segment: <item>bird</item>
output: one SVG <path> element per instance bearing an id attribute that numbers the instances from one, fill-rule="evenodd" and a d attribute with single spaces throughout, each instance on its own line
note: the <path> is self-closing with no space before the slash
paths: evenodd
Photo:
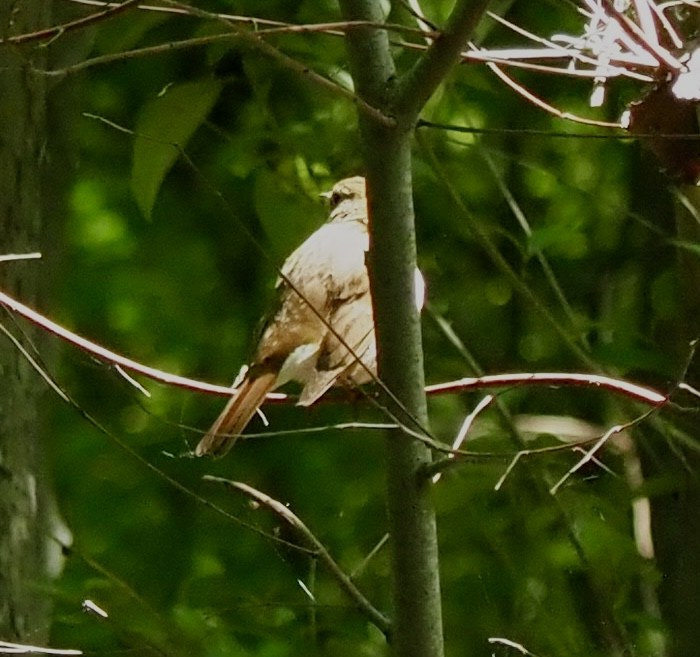
<path id="1" fill-rule="evenodd" d="M 277 303 L 264 325 L 252 360 L 224 409 L 196 447 L 195 455 L 223 456 L 230 450 L 271 391 L 290 381 L 301 383 L 302 388 L 297 404 L 304 407 L 313 404 L 333 385 L 357 386 L 367 383 L 376 377 L 376 349 L 372 303 L 366 257 L 369 247 L 367 195 L 365 177 L 357 176 L 340 180 L 325 196 L 330 202 L 329 219 L 300 245 L 285 261 L 276 282 Z M 416 280 L 417 305 L 422 306 L 425 285 L 417 269 Z"/>

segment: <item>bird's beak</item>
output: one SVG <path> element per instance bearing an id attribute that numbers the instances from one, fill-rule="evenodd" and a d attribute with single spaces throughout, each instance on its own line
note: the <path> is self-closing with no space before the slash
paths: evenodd
<path id="1" fill-rule="evenodd" d="M 329 202 L 332 196 L 332 191 L 327 191 L 319 194 L 320 197 Z"/>

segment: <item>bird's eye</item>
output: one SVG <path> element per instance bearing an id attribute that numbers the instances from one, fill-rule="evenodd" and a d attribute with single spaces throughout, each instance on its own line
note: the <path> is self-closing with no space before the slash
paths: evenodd
<path id="1" fill-rule="evenodd" d="M 333 192 L 330 198 L 330 203 L 331 209 L 333 209 L 337 207 L 341 201 L 342 200 L 342 196 L 339 192 L 335 191 L 337 192 Z"/>

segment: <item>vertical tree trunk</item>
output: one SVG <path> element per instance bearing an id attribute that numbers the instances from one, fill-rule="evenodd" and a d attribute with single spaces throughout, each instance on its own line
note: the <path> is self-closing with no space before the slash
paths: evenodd
<path id="1" fill-rule="evenodd" d="M 347 32 L 349 62 L 358 97 L 385 115 L 383 123 L 360 112 L 359 121 L 368 185 L 370 248 L 368 259 L 377 341 L 378 373 L 391 394 L 382 399 L 394 417 L 412 429 L 427 427 L 420 321 L 415 306 L 416 243 L 412 194 L 412 166 L 411 147 L 414 127 L 422 108 L 454 63 L 486 7 L 485 0 L 456 2 L 442 34 L 411 70 L 399 75 L 393 60 L 387 32 L 371 28 L 358 28 Z M 430 485 L 422 469 L 431 462 L 431 454 L 426 445 L 397 429 L 386 434 L 387 473 L 387 501 L 393 581 L 393 610 L 392 649 L 396 657 L 441 657 L 444 653 L 436 516 L 430 494 Z M 340 0 L 344 19 L 380 23 L 384 20 L 382 5 L 375 0 Z"/>
<path id="2" fill-rule="evenodd" d="M 40 476 L 40 453 L 38 415 L 38 395 L 42 390 L 40 380 L 17 350 L 4 335 L 0 335 L 0 509 L 0 639 L 40 643 L 46 639 L 49 607 L 46 593 L 40 586 L 47 570 L 48 532 L 46 528 L 45 480 Z M 39 249 L 42 196 L 40 173 L 45 147 L 45 80 L 32 71 L 32 67 L 42 67 L 45 48 L 19 47 L 2 43 L 0 47 L 0 214 L 1 254 L 35 251 Z M 50 0 L 24 0 L 20 3 L 0 0 L 0 39 L 15 34 L 31 32 L 48 24 Z M 0 288 L 30 303 L 35 296 L 38 261 L 0 263 Z M 0 321 L 17 335 L 10 318 L 5 314 Z"/>

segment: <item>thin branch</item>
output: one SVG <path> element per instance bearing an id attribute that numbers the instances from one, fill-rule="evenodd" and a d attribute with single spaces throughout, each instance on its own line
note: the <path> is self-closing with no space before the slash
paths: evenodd
<path id="1" fill-rule="evenodd" d="M 503 18 L 489 12 L 492 19 L 518 34 L 545 47 L 536 49 L 526 48 L 502 50 L 476 49 L 467 54 L 470 59 L 474 58 L 479 59 L 482 52 L 487 61 L 539 58 L 552 58 L 569 60 L 570 65 L 574 65 L 578 62 L 594 66 L 595 70 L 589 73 L 598 77 L 613 77 L 619 75 L 628 75 L 649 81 L 650 77 L 628 71 L 624 65 L 638 64 L 638 58 L 634 58 L 624 53 L 606 53 L 605 61 L 601 61 L 599 56 L 586 55 L 582 50 L 582 46 L 578 45 L 582 39 L 560 36 L 558 40 L 564 40 L 565 46 L 560 45 L 552 40 L 543 38 Z M 573 68 L 569 73 L 575 75 L 583 73 Z M 617 62 L 617 66 L 610 63 Z"/>
<path id="2" fill-rule="evenodd" d="M 268 43 L 258 33 L 241 31 L 204 36 L 169 42 L 162 44 L 94 57 L 60 69 L 47 70 L 35 69 L 37 73 L 51 77 L 62 77 L 79 72 L 94 66 L 169 53 L 175 50 L 204 46 L 223 41 L 239 41 L 273 59 L 284 68 L 292 71 L 315 84 L 353 102 L 359 110 L 381 124 L 391 125 L 393 120 L 357 96 L 350 90 L 315 72 L 308 66 L 287 55 Z M 203 12 L 206 16 L 209 12 Z"/>
<path id="3" fill-rule="evenodd" d="M 32 253 L 16 254 L 10 254 L 0 255 L 0 263 L 5 262 L 22 260 L 33 259 L 41 259 L 43 255 L 39 252 L 30 252 Z"/>
<path id="4" fill-rule="evenodd" d="M 613 435 L 622 432 L 634 423 L 628 423 L 624 425 L 616 425 L 612 427 L 601 436 L 596 442 L 591 449 L 585 452 L 583 457 L 562 476 L 560 480 L 550 488 L 550 493 L 555 496 L 563 484 L 577 471 L 587 463 L 594 459 L 595 455 L 609 439 Z"/>
<path id="5" fill-rule="evenodd" d="M 256 17 L 213 12 L 206 12 L 206 19 L 214 19 L 229 23 L 250 26 L 258 35 L 305 33 L 322 33 L 334 36 L 343 37 L 348 29 L 360 26 L 373 27 L 401 34 L 407 34 L 422 38 L 425 33 L 421 30 L 396 23 L 374 23 L 366 21 L 335 21 L 323 23 L 298 24 Z M 155 6 L 140 3 L 138 9 L 152 12 L 195 17 L 204 17 L 198 12 L 203 11 L 181 3 L 172 3 L 174 6 Z M 66 0 L 77 5 L 115 8 L 122 6 L 117 3 L 98 0 Z M 439 34 L 435 31 L 427 33 L 432 39 Z"/>
<path id="6" fill-rule="evenodd" d="M 220 484 L 244 494 L 256 502 L 266 507 L 291 526 L 316 554 L 342 589 L 350 598 L 361 612 L 384 634 L 388 637 L 391 630 L 391 621 L 374 607 L 355 585 L 351 579 L 340 567 L 331 556 L 324 544 L 317 538 L 304 522 L 285 505 L 266 494 L 244 483 L 210 475 L 204 475 L 203 480 Z"/>
<path id="7" fill-rule="evenodd" d="M 137 7 L 142 0 L 127 0 L 122 3 L 115 3 L 105 4 L 107 9 L 73 21 L 34 32 L 11 36 L 0 39 L 0 44 L 5 44 L 20 45 L 35 41 L 46 41 L 54 39 L 61 36 L 65 33 L 91 26 L 95 24 L 112 18 L 130 9 Z"/>
<path id="8" fill-rule="evenodd" d="M 647 404 L 656 406 L 668 402 L 668 397 L 654 390 L 619 379 L 593 374 L 571 373 L 512 373 L 477 377 L 468 377 L 448 382 L 429 385 L 424 389 L 428 395 L 448 394 L 499 387 L 511 387 L 516 385 L 561 386 L 580 386 L 611 390 Z M 114 364 L 162 383 L 195 391 L 227 396 L 233 392 L 232 388 L 209 383 L 181 376 L 145 365 L 109 350 L 68 330 L 6 294 L 0 291 L 0 305 L 5 307 L 65 341 L 109 364 Z M 281 393 L 269 393 L 267 401 L 287 402 L 294 397 Z M 396 425 L 370 425 L 374 428 L 385 428 Z"/>
<path id="9" fill-rule="evenodd" d="M 522 457 L 529 455 L 527 449 L 519 452 L 515 455 L 502 475 L 499 479 L 494 487 L 494 491 L 499 492 L 508 477 Z"/>
<path id="10" fill-rule="evenodd" d="M 681 134 L 637 133 L 633 134 L 625 133 L 621 134 L 608 132 L 600 133 L 577 133 L 536 129 L 518 128 L 494 128 L 474 127 L 441 123 L 420 119 L 417 124 L 417 128 L 423 127 L 452 132 L 471 134 L 484 134 L 528 136 L 551 138 L 590 140 L 616 140 L 623 141 L 630 140 L 666 138 L 670 140 L 687 140 L 700 141 L 700 134 Z M 555 110 L 557 117 L 567 120 L 573 115 Z M 620 128 L 620 124 L 611 124 L 604 122 L 600 122 L 603 127 Z"/>
<path id="11" fill-rule="evenodd" d="M 144 365 L 111 351 L 66 329 L 4 293 L 0 291 L 0 305 L 5 307 L 60 338 L 93 355 L 105 362 L 118 365 L 130 371 L 138 373 L 160 382 L 192 390 L 229 396 L 234 392 L 231 388 L 207 383 L 183 377 Z M 278 394 L 274 397 L 285 397 Z"/>
<path id="12" fill-rule="evenodd" d="M 199 47 L 226 40 L 232 40 L 234 36 L 226 33 L 218 34 L 167 42 L 167 43 L 98 56 L 81 61 L 63 68 L 49 70 L 45 69 L 34 69 L 36 73 L 49 77 L 63 77 L 77 73 L 95 66 L 124 61 L 132 59 L 170 53 L 176 50 Z"/>
<path id="13" fill-rule="evenodd" d="M 509 463 L 506 471 L 495 486 L 493 490 L 498 490 L 518 462 L 523 459 L 572 451 L 581 451 L 600 440 L 599 436 L 583 438 L 574 442 L 569 441 L 559 444 L 530 449 L 522 449 L 515 452 L 491 452 L 456 450 L 452 451 L 442 450 L 447 453 L 443 458 L 434 461 L 421 470 L 421 476 L 430 479 L 437 474 L 461 464 L 489 461 L 496 461 Z M 630 425 L 637 423 L 648 416 L 650 412 L 646 412 L 643 416 L 632 421 Z"/>
<path id="14" fill-rule="evenodd" d="M 0 654 L 31 654 L 54 655 L 80 655 L 84 654 L 82 651 L 73 649 L 56 649 L 25 644 L 15 643 L 4 641 L 0 641 Z"/>
<path id="15" fill-rule="evenodd" d="M 70 544 L 53 534 L 49 537 L 60 547 L 64 554 L 70 557 L 79 559 L 93 571 L 123 593 L 133 606 L 139 610 L 139 614 L 143 615 L 147 614 L 151 617 L 147 619 L 149 623 L 157 622 L 164 625 L 167 621 L 161 612 L 157 609 L 122 577 L 105 565 L 87 553 L 71 536 Z M 109 618 L 109 613 L 91 599 L 84 599 L 81 606 L 83 610 L 103 619 Z"/>
<path id="16" fill-rule="evenodd" d="M 573 385 L 591 385 L 602 388 L 620 389 L 629 392 L 645 392 L 649 401 L 667 400 L 661 395 L 626 382 L 593 375 L 561 374 L 527 374 L 523 375 L 506 375 L 464 379 L 454 382 L 427 387 L 426 392 L 432 393 L 461 390 L 477 383 L 490 387 L 496 385 L 507 385 L 533 383 L 545 384 L 569 382 Z M 232 520 L 262 535 L 299 550 L 304 549 L 270 535 L 226 512 L 215 504 L 191 491 L 182 484 L 150 463 L 81 408 L 55 381 L 48 373 L 19 343 L 1 324 L 0 331 L 4 332 L 21 353 L 64 402 L 68 403 L 84 418 L 147 468 L 193 499 Z M 522 450 L 514 455 L 506 453 L 468 451 L 459 449 L 453 449 L 398 424 L 397 427 L 438 452 L 445 453 L 446 457 L 429 465 L 420 471 L 427 477 L 432 477 L 455 464 L 455 457 L 459 457 L 460 462 L 514 459 L 508 473 L 521 457 L 548 454 L 591 444 L 596 439 L 589 439 L 564 445 L 558 445 L 530 450 Z M 63 329 L 0 292 L 0 305 L 9 306 L 21 315 L 71 343 L 81 342 L 86 351 L 100 355 L 112 353 Z M 159 380 L 179 386 L 178 380 L 186 382 L 185 387 L 198 390 L 204 387 L 219 388 L 211 385 L 161 372 L 124 359 L 128 363 L 136 365 L 142 373 L 157 372 Z M 230 388 L 220 388 L 221 394 L 230 394 Z M 373 425 L 369 428 L 387 428 L 386 425 Z M 97 347 L 97 352 L 91 352 L 88 346 Z M 287 397 L 283 395 L 275 395 L 276 399 Z"/>
<path id="17" fill-rule="evenodd" d="M 360 563 L 350 574 L 351 579 L 355 579 L 359 577 L 371 561 L 383 548 L 389 540 L 389 534 L 385 533 Z"/>
<path id="18" fill-rule="evenodd" d="M 36 360 L 24 347 L 14 335 L 2 324 L 0 324 L 0 330 L 13 344 L 20 353 L 29 363 L 33 368 L 57 394 L 64 402 L 69 402 L 69 399 L 62 389 L 57 385 L 44 369 L 39 364 Z"/>
<path id="19" fill-rule="evenodd" d="M 471 214 L 463 201 L 462 196 L 455 187 L 445 170 L 443 164 L 435 154 L 430 144 L 418 134 L 418 144 L 422 146 L 435 174 L 444 187 L 447 194 L 461 214 L 466 217 L 470 228 L 480 244 L 492 261 L 511 283 L 516 291 L 523 295 L 547 321 L 569 349 L 589 369 L 596 369 L 597 363 L 563 328 L 558 320 L 549 307 L 519 275 L 503 255 L 490 234 Z"/>
<path id="20" fill-rule="evenodd" d="M 417 117 L 427 101 L 444 78 L 451 67 L 459 60 L 462 50 L 485 11 L 489 0 L 459 0 L 453 10 L 442 33 L 434 40 L 425 53 L 401 79 L 396 101 L 397 110 L 408 115 Z"/>
<path id="21" fill-rule="evenodd" d="M 533 653 L 527 649 L 521 644 L 506 638 L 500 637 L 488 637 L 488 644 L 495 644 L 505 646 L 516 650 L 527 657 L 539 657 L 534 653 Z"/>
<path id="22" fill-rule="evenodd" d="M 551 289 L 572 329 L 576 329 L 576 317 L 574 311 L 557 279 L 553 269 L 544 253 L 543 249 L 532 241 L 533 232 L 524 211 L 520 206 L 507 184 L 502 173 L 496 165 L 491 155 L 483 148 L 479 146 L 479 153 L 486 163 L 503 197 L 524 234 L 527 239 L 528 247 L 532 249 L 543 273 Z M 579 337 L 585 349 L 590 349 L 585 335 L 582 331 Z"/>
<path id="23" fill-rule="evenodd" d="M 610 14 L 609 20 L 615 20 L 624 32 L 629 36 L 632 41 L 650 54 L 661 63 L 662 63 L 671 71 L 679 72 L 685 70 L 685 65 L 672 55 L 669 51 L 658 44 L 658 39 L 655 39 L 656 43 L 652 42 L 642 28 L 640 27 L 616 8 L 611 0 L 601 0 L 606 9 Z"/>
<path id="24" fill-rule="evenodd" d="M 268 533 L 226 511 L 214 503 L 194 492 L 147 460 L 129 445 L 116 435 L 110 431 L 78 404 L 56 381 L 44 367 L 28 354 L 27 350 L 20 346 L 18 340 L 5 329 L 4 332 L 18 349 L 21 354 L 58 395 L 65 402 L 96 429 L 111 440 L 119 447 L 151 472 L 155 474 L 171 486 L 191 499 L 221 515 L 227 519 L 283 546 L 304 553 L 311 552 L 305 548 Z"/>
<path id="25" fill-rule="evenodd" d="M 317 85 L 330 90 L 339 95 L 353 101 L 361 112 L 381 124 L 389 127 L 393 125 L 394 120 L 351 91 L 333 82 L 312 70 L 306 65 L 287 55 L 264 40 L 258 33 L 236 29 L 230 22 L 221 19 L 215 14 L 189 6 L 173 0 L 161 0 L 165 3 L 177 8 L 186 8 L 195 16 L 211 20 L 217 20 L 232 30 L 232 37 L 239 39 L 248 46 L 271 58 L 283 67 L 309 79 Z"/>
<path id="26" fill-rule="evenodd" d="M 330 432 L 369 431 L 384 431 L 394 429 L 401 429 L 399 425 L 391 423 L 376 423 L 354 422 L 347 422 L 328 425 L 321 425 L 297 428 L 245 433 L 242 437 L 248 440 L 266 438 L 277 438 L 289 436 L 294 436 L 318 434 L 322 434 L 326 435 Z M 292 396 L 288 396 L 288 400 L 292 400 Z"/>
<path id="27" fill-rule="evenodd" d="M 467 435 L 478 415 L 490 405 L 496 399 L 492 394 L 486 395 L 466 417 L 463 422 L 451 447 L 453 451 L 459 450 L 466 439 Z M 432 483 L 435 484 L 440 480 L 442 473 L 437 473 L 432 478 Z M 452 459 L 456 456 L 452 453 L 447 456 L 448 459 Z"/>
<path id="28" fill-rule="evenodd" d="M 534 63 L 526 60 L 535 59 L 564 59 L 560 52 L 542 49 L 535 50 L 522 48 L 516 49 L 473 50 L 464 52 L 462 56 L 463 61 L 471 63 L 491 63 L 559 76 L 574 77 L 581 79 L 601 77 L 601 69 L 592 70 L 568 67 L 564 68 L 551 65 Z M 616 59 L 617 65 L 608 62 L 603 71 L 608 77 L 624 77 L 643 82 L 653 82 L 653 76 L 625 68 L 625 64 L 630 65 L 637 64 L 633 59 L 621 56 Z M 423 47 L 418 44 L 407 44 L 408 48 L 419 49 Z M 570 52 L 568 60 L 579 61 L 579 57 L 572 57 Z"/>
<path id="29" fill-rule="evenodd" d="M 693 387 L 686 383 L 681 383 L 678 387 L 679 390 L 683 390 L 699 398 L 700 398 L 700 390 L 697 389 Z"/>
<path id="30" fill-rule="evenodd" d="M 514 373 L 510 374 L 489 375 L 480 377 L 468 377 L 450 382 L 426 386 L 426 393 L 430 395 L 469 390 L 480 390 L 495 387 L 508 387 L 520 385 L 569 386 L 580 386 L 612 391 L 621 394 L 644 404 L 655 407 L 668 403 L 668 397 L 658 391 L 623 380 L 596 374 L 566 373 Z"/>
<path id="31" fill-rule="evenodd" d="M 575 133 L 560 131 L 520 128 L 506 128 L 502 127 L 494 128 L 475 127 L 440 123 L 419 119 L 416 128 L 425 127 L 443 131 L 470 134 L 533 136 L 538 137 L 589 140 L 612 140 L 621 141 L 665 139 L 671 141 L 700 141 L 700 135 L 688 133 L 613 133 L 609 132 L 601 133 Z M 618 129 L 624 127 L 619 124 L 584 119 L 586 124 Z M 577 121 L 577 117 L 569 113 L 561 112 L 550 106 L 553 114 L 565 120 Z M 696 220 L 699 211 L 692 209 Z M 647 224 L 648 229 L 653 231 L 656 227 Z M 640 217 L 636 216 L 637 221 L 642 221 Z M 683 195 L 676 194 L 681 200 Z M 659 234 L 664 234 L 656 228 Z M 632 212 L 629 216 L 635 216 Z"/>
<path id="32" fill-rule="evenodd" d="M 581 117 L 568 112 L 562 112 L 538 97 L 505 73 L 499 66 L 493 63 L 487 63 L 488 68 L 513 90 L 531 103 L 553 115 L 566 120 L 587 125 L 592 125 L 600 127 L 620 128 L 623 127 L 620 123 L 605 122 Z"/>

